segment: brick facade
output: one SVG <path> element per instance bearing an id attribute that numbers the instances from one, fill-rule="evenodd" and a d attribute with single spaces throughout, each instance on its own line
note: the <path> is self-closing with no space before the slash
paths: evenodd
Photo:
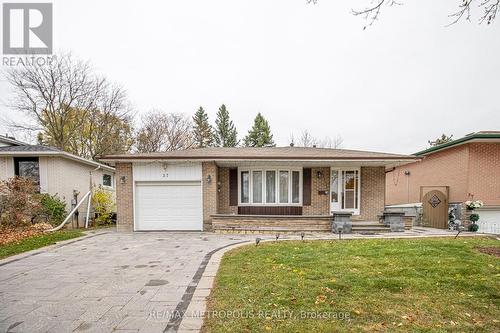
<path id="1" fill-rule="evenodd" d="M 500 143 L 469 143 L 428 154 L 422 161 L 398 167 L 392 172 L 387 173 L 386 182 L 386 188 L 387 204 L 399 204 L 420 202 L 420 187 L 425 186 L 449 186 L 449 203 L 459 203 L 471 199 L 473 194 L 474 199 L 484 201 L 485 205 L 500 205 Z M 409 171 L 410 175 L 404 175 L 405 171 Z"/>
<path id="2" fill-rule="evenodd" d="M 473 195 L 474 199 L 484 201 L 485 205 L 500 205 L 500 143 L 471 143 L 469 150 L 468 188 L 467 193 Z"/>
<path id="3" fill-rule="evenodd" d="M 212 221 L 211 216 L 217 213 L 218 205 L 218 168 L 214 162 L 202 162 L 202 181 L 203 203 L 203 231 L 212 231 Z M 209 175 L 211 178 L 210 182 L 207 181 Z"/>
<path id="4" fill-rule="evenodd" d="M 133 201 L 133 181 L 132 163 L 117 163 L 115 172 L 116 178 L 116 195 L 117 217 L 117 231 L 128 232 L 133 231 L 134 216 Z M 124 183 L 120 180 L 124 177 Z"/>
<path id="5" fill-rule="evenodd" d="M 311 205 L 303 206 L 303 215 L 330 215 L 330 203 L 329 199 L 330 187 L 330 167 L 322 167 L 318 168 L 311 168 Z M 320 192 L 325 192 L 326 190 L 326 194 L 320 194 Z M 320 172 L 320 176 L 318 178 L 318 172 Z"/>
<path id="6" fill-rule="evenodd" d="M 360 177 L 361 181 L 360 198 L 360 216 L 353 216 L 354 219 L 373 221 L 379 220 L 378 219 L 377 215 L 381 214 L 384 210 L 385 204 L 385 167 L 361 167 L 361 173 Z"/>
<path id="7" fill-rule="evenodd" d="M 374 221 L 378 219 L 377 215 L 381 214 L 384 209 L 385 201 L 385 167 L 361 167 L 361 184 L 360 215 L 352 217 L 353 219 Z M 311 169 L 311 205 L 303 206 L 303 215 L 309 216 L 318 215 L 330 215 L 330 167 L 316 167 Z M 229 168 L 219 168 L 218 177 L 220 184 L 220 189 L 218 199 L 218 214 L 237 214 L 237 206 L 229 206 Z M 318 172 L 320 173 L 318 178 Z"/>
<path id="8" fill-rule="evenodd" d="M 219 167 L 213 162 L 202 162 L 203 231 L 212 231 L 212 214 L 237 214 L 238 207 L 229 205 L 230 198 L 229 177 L 229 168 Z M 385 176 L 384 167 L 362 167 L 361 172 L 361 215 L 353 218 L 363 220 L 376 220 L 378 214 L 382 212 L 384 208 Z M 134 212 L 133 205 L 133 180 L 132 163 L 116 163 L 116 172 L 117 216 L 118 214 L 117 231 L 133 231 Z M 311 171 L 311 205 L 303 207 L 303 216 L 330 216 L 330 167 L 314 167 Z M 121 182 L 121 177 L 125 177 L 125 183 Z M 206 181 L 210 175 L 211 181 Z"/>
<path id="9" fill-rule="evenodd" d="M 230 187 L 229 172 L 230 168 L 224 167 L 218 167 L 218 180 L 220 184 L 219 189 L 218 205 L 218 209 L 217 213 L 222 214 L 237 214 L 238 210 L 238 206 L 230 206 Z"/>

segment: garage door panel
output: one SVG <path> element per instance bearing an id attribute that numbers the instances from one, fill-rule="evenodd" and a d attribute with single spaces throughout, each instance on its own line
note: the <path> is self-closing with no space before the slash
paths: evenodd
<path id="1" fill-rule="evenodd" d="M 136 190 L 135 199 L 136 205 L 135 209 L 136 213 L 136 230 L 202 230 L 202 201 L 201 186 L 200 182 L 190 182 L 188 183 L 140 183 L 136 184 Z"/>

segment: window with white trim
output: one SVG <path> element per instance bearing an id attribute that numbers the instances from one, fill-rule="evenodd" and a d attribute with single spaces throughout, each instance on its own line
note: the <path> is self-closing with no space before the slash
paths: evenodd
<path id="1" fill-rule="evenodd" d="M 260 168 L 256 169 L 252 168 L 240 168 L 238 174 L 239 200 L 239 204 L 248 205 L 302 205 L 302 169 L 278 168 Z"/>
<path id="2" fill-rule="evenodd" d="M 111 187 L 113 186 L 112 179 L 112 175 L 108 174 L 103 174 L 102 182 L 103 186 Z"/>

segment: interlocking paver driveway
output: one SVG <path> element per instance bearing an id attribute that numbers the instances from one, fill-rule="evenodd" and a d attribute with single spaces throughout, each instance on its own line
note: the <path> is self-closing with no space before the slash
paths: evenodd
<path id="1" fill-rule="evenodd" d="M 9 263 L 0 267 L 0 332 L 126 332 L 162 332 L 168 322 L 168 315 L 174 311 L 205 255 L 214 249 L 250 238 L 242 235 L 219 235 L 207 233 L 123 233 L 109 232 L 46 251 L 40 254 Z"/>

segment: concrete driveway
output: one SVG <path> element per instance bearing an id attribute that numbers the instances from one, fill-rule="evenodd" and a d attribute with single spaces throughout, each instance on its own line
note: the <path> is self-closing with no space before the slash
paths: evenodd
<path id="1" fill-rule="evenodd" d="M 175 311 L 183 308 L 190 300 L 186 292 L 190 286 L 196 285 L 200 268 L 213 250 L 249 239 L 243 235 L 218 235 L 207 233 L 139 233 L 129 234 L 109 232 L 96 235 L 43 251 L 36 255 L 9 262 L 9 259 L 0 262 L 0 332 L 162 332 L 169 324 Z"/>

